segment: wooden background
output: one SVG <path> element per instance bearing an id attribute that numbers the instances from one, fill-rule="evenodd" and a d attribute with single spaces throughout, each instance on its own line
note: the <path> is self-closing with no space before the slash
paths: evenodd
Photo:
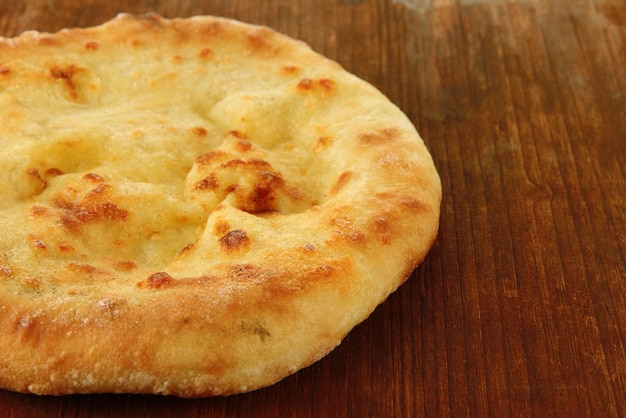
<path id="1" fill-rule="evenodd" d="M 440 234 L 427 259 L 407 282 L 325 359 L 270 388 L 227 398 L 187 400 L 155 396 L 111 395 L 44 397 L 0 391 L 0 416 L 24 417 L 233 417 L 317 417 L 554 416 L 625 417 L 626 405 L 626 0 L 365 0 L 283 1 L 105 0 L 1 0 L 0 5 L 0 34 L 10 37 L 30 28 L 51 32 L 65 27 L 97 25 L 122 11 L 137 13 L 155 11 L 167 17 L 213 14 L 269 26 L 306 42 L 379 88 L 411 117 L 428 145 L 441 174 L 444 190 Z"/>

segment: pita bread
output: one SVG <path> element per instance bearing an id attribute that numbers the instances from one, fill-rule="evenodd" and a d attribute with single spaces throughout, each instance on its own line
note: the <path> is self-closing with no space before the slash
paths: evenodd
<path id="1" fill-rule="evenodd" d="M 438 228 L 441 185 L 431 157 L 408 118 L 377 90 L 303 44 L 267 28 L 209 16 L 170 20 L 154 15 L 139 17 L 123 15 L 95 28 L 64 30 L 55 34 L 28 32 L 0 44 L 0 282 L 0 387 L 16 391 L 55 395 L 100 392 L 152 393 L 194 397 L 240 393 L 269 385 L 324 357 L 414 271 L 433 243 Z"/>

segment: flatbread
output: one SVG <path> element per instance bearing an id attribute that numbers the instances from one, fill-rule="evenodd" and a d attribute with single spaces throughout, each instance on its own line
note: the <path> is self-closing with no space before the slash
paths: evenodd
<path id="1" fill-rule="evenodd" d="M 234 394 L 268 386 L 325 356 L 411 274 L 426 255 L 437 234 L 441 187 L 431 156 L 408 118 L 376 89 L 302 43 L 268 29 L 218 17 L 199 17 L 167 20 L 156 15 L 137 17 L 123 14 L 96 28 L 64 30 L 54 35 L 29 31 L 14 39 L 0 38 L 0 363 L 0 387 L 16 391 L 55 395 L 98 392 L 151 393 L 193 397 Z"/>

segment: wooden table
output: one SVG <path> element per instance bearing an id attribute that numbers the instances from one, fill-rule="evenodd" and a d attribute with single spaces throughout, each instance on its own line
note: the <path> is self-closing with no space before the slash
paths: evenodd
<path id="1" fill-rule="evenodd" d="M 626 417 L 626 0 L 334 0 L 314 1 L 72 0 L 3 0 L 0 4 L 0 34 L 10 37 L 30 28 L 46 31 L 99 24 L 121 11 L 136 13 L 155 11 L 167 17 L 214 14 L 266 25 L 310 43 L 312 47 L 378 87 L 413 120 L 430 149 L 441 174 L 444 191 L 439 237 L 426 260 L 406 283 L 346 338 L 342 345 L 323 360 L 267 389 L 232 397 L 186 400 L 170 397 L 123 395 L 43 397 L 0 391 L 0 417 L 206 417 L 307 417 L 561 416 Z"/>

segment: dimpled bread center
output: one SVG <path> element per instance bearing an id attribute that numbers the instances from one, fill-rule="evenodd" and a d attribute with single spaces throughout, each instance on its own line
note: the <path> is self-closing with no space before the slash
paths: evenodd
<path id="1" fill-rule="evenodd" d="M 333 93 L 334 81 L 305 78 L 297 66 L 268 61 L 267 68 L 257 68 L 259 64 L 234 65 L 227 51 L 214 51 L 207 48 L 184 49 L 168 56 L 146 46 L 149 40 L 129 39 L 124 47 L 134 53 L 119 52 L 118 47 L 94 42 L 83 44 L 80 59 L 74 59 L 72 53 L 42 59 L 39 66 L 18 61 L 1 63 L 0 86 L 0 209 L 5 224 L 22 226 L 19 231 L 2 227 L 3 245 L 0 255 L 0 274 L 27 280 L 38 272 L 54 271 L 59 282 L 70 280 L 78 272 L 103 281 L 137 269 L 160 271 L 201 243 L 208 233 L 219 249 L 246 231 L 233 232 L 234 226 L 218 222 L 215 213 L 227 207 L 260 218 L 296 214 L 322 203 L 339 175 L 315 159 L 315 154 L 324 148 L 326 139 L 314 127 L 295 123 L 307 118 L 311 100 L 321 100 Z M 20 265 L 35 265 L 28 278 L 20 273 Z"/>

